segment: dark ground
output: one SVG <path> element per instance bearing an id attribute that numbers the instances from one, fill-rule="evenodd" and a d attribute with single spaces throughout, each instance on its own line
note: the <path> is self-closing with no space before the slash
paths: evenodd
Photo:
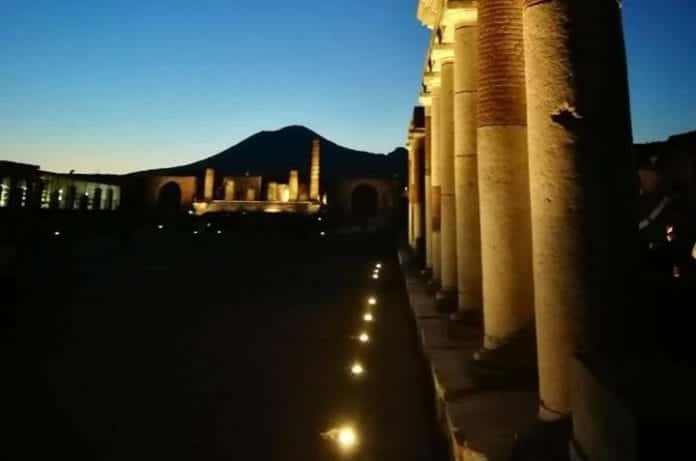
<path id="1" fill-rule="evenodd" d="M 436 436 L 429 401 L 429 378 L 418 345 L 391 237 L 377 234 L 341 236 L 330 230 L 326 238 L 320 238 L 318 224 L 279 222 L 259 227 L 252 223 L 218 221 L 195 237 L 190 223 L 158 231 L 154 225 L 112 236 L 72 239 L 68 231 L 58 238 L 37 237 L 20 268 L 18 305 L 5 310 L 6 367 L 3 373 L 5 420 L 11 425 L 0 458 L 10 460 L 39 459 L 49 454 L 52 459 L 126 460 L 137 459 L 234 459 L 331 460 L 344 458 L 318 433 L 342 422 L 354 421 L 364 441 L 352 460 L 441 460 L 441 443 Z M 350 338 L 363 326 L 361 319 L 367 296 L 374 292 L 380 299 L 372 332 L 374 342 L 366 348 Z M 355 356 L 365 361 L 369 374 L 358 383 L 350 377 L 346 368 Z M 377 259 L 386 265 L 385 280 L 374 286 L 368 275 Z"/>

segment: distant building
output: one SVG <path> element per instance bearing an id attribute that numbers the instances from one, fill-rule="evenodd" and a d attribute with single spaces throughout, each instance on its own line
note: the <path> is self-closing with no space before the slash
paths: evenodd
<path id="1" fill-rule="evenodd" d="M 67 174 L 42 171 L 39 166 L 8 161 L 0 161 L 0 208 L 21 209 L 36 209 L 76 211 L 111 211 L 119 208 L 121 199 L 121 188 L 119 176 L 109 175 Z"/>

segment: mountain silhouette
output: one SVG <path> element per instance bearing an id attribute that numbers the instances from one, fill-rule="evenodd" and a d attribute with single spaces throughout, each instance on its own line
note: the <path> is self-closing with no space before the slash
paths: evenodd
<path id="1" fill-rule="evenodd" d="M 187 165 L 169 168 L 139 172 L 134 174 L 191 175 L 199 174 L 204 168 L 214 168 L 217 175 L 227 176 L 248 174 L 264 176 L 269 179 L 286 180 L 290 169 L 298 169 L 302 178 L 308 178 L 313 138 L 319 138 L 321 142 L 321 170 L 322 182 L 331 180 L 355 177 L 405 178 L 407 173 L 407 151 L 403 148 L 398 148 L 386 155 L 353 150 L 336 144 L 320 136 L 312 130 L 302 126 L 290 126 L 274 131 L 262 131 L 215 155 Z"/>

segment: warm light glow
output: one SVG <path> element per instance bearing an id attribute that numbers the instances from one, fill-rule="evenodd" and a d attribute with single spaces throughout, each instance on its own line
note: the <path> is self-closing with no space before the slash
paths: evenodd
<path id="1" fill-rule="evenodd" d="M 375 279 L 379 279 L 379 274 L 377 273 L 373 273 L 372 278 Z"/>
<path id="2" fill-rule="evenodd" d="M 194 213 L 194 211 L 192 210 L 188 210 L 188 214 L 191 215 L 195 214 Z"/>
<path id="3" fill-rule="evenodd" d="M 163 230 L 164 229 L 164 225 L 161 224 L 157 226 L 159 230 Z"/>
<path id="4" fill-rule="evenodd" d="M 193 233 L 193 235 L 198 235 L 199 233 L 199 231 L 198 230 L 194 230 Z"/>
<path id="5" fill-rule="evenodd" d="M 61 235 L 61 232 L 60 231 L 56 231 L 52 234 L 57 237 Z"/>
<path id="6" fill-rule="evenodd" d="M 322 217 L 318 217 L 317 219 L 320 223 L 322 221 Z"/>
<path id="7" fill-rule="evenodd" d="M 360 342 L 364 343 L 368 343 L 370 339 L 368 334 L 364 332 L 358 337 L 358 338 Z"/>
<path id="8" fill-rule="evenodd" d="M 692 249 L 692 257 L 695 261 L 696 259 L 696 243 L 695 243 Z"/>
<path id="9" fill-rule="evenodd" d="M 381 269 L 382 268 L 382 264 L 378 262 L 376 265 L 377 270 L 378 269 Z"/>
<path id="10" fill-rule="evenodd" d="M 323 231 L 321 231 L 320 234 L 321 236 L 325 236 L 327 234 Z"/>
<path id="11" fill-rule="evenodd" d="M 370 297 L 368 300 L 368 304 L 372 306 L 373 306 L 377 304 L 377 299 L 374 297 Z"/>
<path id="12" fill-rule="evenodd" d="M 350 449 L 354 447 L 357 443 L 357 436 L 354 429 L 348 426 L 340 429 L 338 435 L 338 442 L 340 446 L 344 449 Z"/>
<path id="13" fill-rule="evenodd" d="M 222 230 L 217 230 L 217 235 L 221 235 L 223 232 Z"/>
<path id="14" fill-rule="evenodd" d="M 353 426 L 347 424 L 340 427 L 332 429 L 320 435 L 325 438 L 336 442 L 338 446 L 342 451 L 347 452 L 351 451 L 358 445 L 359 441 L 357 433 Z"/>
<path id="15" fill-rule="evenodd" d="M 372 322 L 374 321 L 374 317 L 371 313 L 367 312 L 363 317 L 363 320 L 366 322 Z"/>
<path id="16" fill-rule="evenodd" d="M 357 362 L 355 362 L 351 367 L 351 373 L 355 376 L 361 376 L 365 371 L 361 363 Z"/>

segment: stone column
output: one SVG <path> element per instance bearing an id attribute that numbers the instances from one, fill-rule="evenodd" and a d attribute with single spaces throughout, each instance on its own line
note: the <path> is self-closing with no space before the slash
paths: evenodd
<path id="1" fill-rule="evenodd" d="M 214 197 L 214 188 L 215 172 L 213 168 L 208 168 L 205 170 L 204 189 L 204 201 L 212 201 Z"/>
<path id="2" fill-rule="evenodd" d="M 225 182 L 225 200 L 228 201 L 232 201 L 234 200 L 235 190 L 235 184 L 234 180 L 228 179 Z"/>
<path id="3" fill-rule="evenodd" d="M 278 199 L 278 183 L 276 182 L 269 182 L 267 188 L 267 200 L 270 201 L 277 201 Z"/>
<path id="4" fill-rule="evenodd" d="M 414 135 L 413 144 L 413 169 L 414 173 L 413 182 L 413 208 L 414 224 L 413 231 L 414 245 L 417 250 L 422 251 L 423 240 L 423 224 L 422 219 L 423 207 L 421 198 L 423 189 L 423 170 L 424 144 L 424 135 L 422 131 Z"/>
<path id="5" fill-rule="evenodd" d="M 290 196 L 290 201 L 297 201 L 299 196 L 299 174 L 298 170 L 290 170 L 289 176 L 289 180 L 288 184 Z"/>
<path id="6" fill-rule="evenodd" d="M 320 189 L 319 185 L 320 181 L 320 139 L 314 139 L 312 145 L 310 173 L 310 184 L 309 199 L 312 201 L 320 201 Z"/>
<path id="7" fill-rule="evenodd" d="M 255 201 L 256 199 L 256 190 L 253 188 L 247 188 L 246 193 L 246 200 L 249 201 Z"/>
<path id="8" fill-rule="evenodd" d="M 484 349 L 498 349 L 533 319 L 533 290 L 531 254 L 531 234 L 524 67 L 521 0 L 480 0 L 479 5 L 479 82 L 478 159 L 484 312 Z"/>
<path id="9" fill-rule="evenodd" d="M 424 140 L 425 154 L 424 178 L 425 198 L 425 247 L 425 269 L 432 271 L 433 266 L 432 259 L 432 193 L 431 170 L 432 146 L 432 130 L 431 103 L 432 101 L 430 97 L 422 97 L 421 101 L 425 106 L 425 136 Z"/>
<path id="10" fill-rule="evenodd" d="M 529 157 L 533 230 L 535 301 L 541 405 L 541 420 L 557 420 L 571 413 L 570 371 L 573 347 L 572 331 L 580 331 L 579 346 L 587 356 L 607 338 L 620 342 L 621 327 L 610 320 L 613 314 L 627 308 L 626 294 L 630 292 L 631 269 L 636 240 L 634 180 L 631 151 L 631 130 L 626 63 L 619 2 L 599 0 L 541 2 L 526 0 L 524 14 L 529 134 Z M 577 420 L 576 428 L 586 433 L 596 427 L 595 422 Z M 602 361 L 609 360 L 610 355 L 605 349 L 599 353 Z M 584 406 L 588 397 L 578 399 Z M 588 459 L 599 459 L 591 452 Z"/>
<path id="11" fill-rule="evenodd" d="M 438 308 L 446 310 L 453 310 L 457 304 L 457 280 L 456 215 L 454 177 L 454 67 L 453 50 L 450 44 L 447 56 L 443 60 L 441 71 L 440 118 L 440 137 L 438 163 L 441 188 L 441 241 L 441 286 L 438 295 Z"/>
<path id="12" fill-rule="evenodd" d="M 431 239 L 432 281 L 434 287 L 439 287 L 441 282 L 441 201 L 440 158 L 440 120 L 441 116 L 440 103 L 440 93 L 441 95 L 439 76 L 431 81 L 432 104 L 431 117 L 431 181 Z"/>
<path id="13" fill-rule="evenodd" d="M 473 17 L 461 18 L 454 24 L 455 56 L 454 110 L 455 128 L 454 135 L 455 155 L 454 162 L 457 240 L 458 311 L 480 316 L 483 306 L 482 291 L 481 246 L 478 181 L 477 137 L 478 103 L 478 29 L 474 13 Z"/>
<path id="14" fill-rule="evenodd" d="M 285 203 L 290 201 L 289 200 L 289 189 L 287 184 L 279 184 L 278 187 L 278 200 Z"/>
<path id="15" fill-rule="evenodd" d="M 414 142 L 411 134 L 410 133 L 407 145 L 408 155 L 408 242 L 410 247 L 415 251 L 415 244 L 414 229 L 415 225 L 414 204 L 414 188 L 413 186 L 415 173 L 414 168 L 414 163 L 413 159 L 414 155 L 413 148 L 414 150 Z"/>

